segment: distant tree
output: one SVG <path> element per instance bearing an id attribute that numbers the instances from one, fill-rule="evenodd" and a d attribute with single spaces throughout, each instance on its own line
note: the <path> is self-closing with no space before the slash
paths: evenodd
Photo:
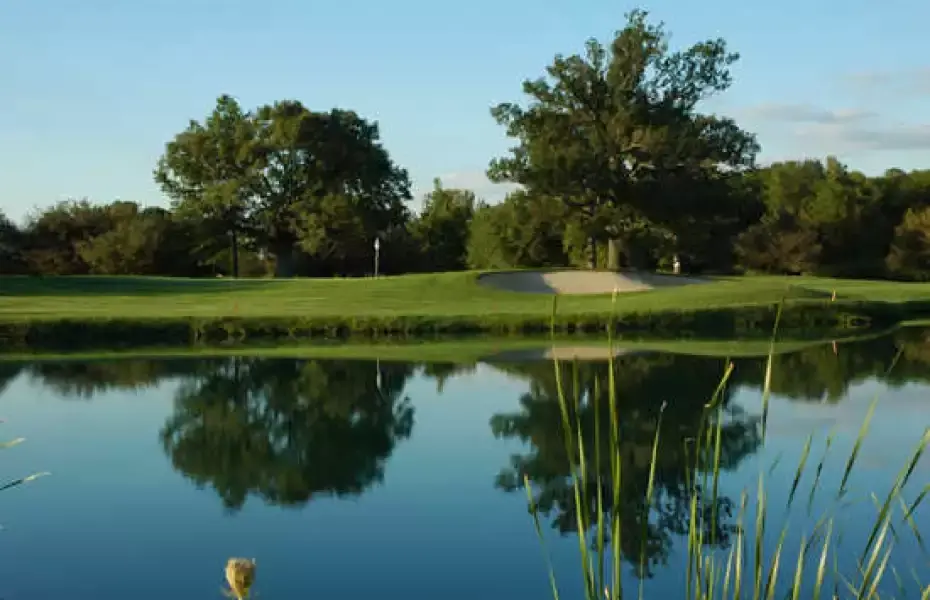
<path id="1" fill-rule="evenodd" d="M 893 241 L 886 261 L 889 272 L 894 276 L 905 279 L 923 281 L 930 281 L 930 207 L 919 209 L 909 209 L 900 224 L 895 228 Z"/>
<path id="2" fill-rule="evenodd" d="M 196 275 L 199 271 L 191 238 L 183 223 L 176 222 L 168 211 L 160 208 L 141 209 L 135 202 L 116 202 L 106 207 L 112 220 L 110 230 L 77 243 L 78 254 L 88 266 L 91 273 L 111 275 L 176 275 L 189 276 Z"/>
<path id="3" fill-rule="evenodd" d="M 601 239 L 618 238 L 621 245 L 628 243 L 628 232 L 644 221 L 668 225 L 680 223 L 685 212 L 698 214 L 717 211 L 713 202 L 694 202 L 688 189 L 698 189 L 722 176 L 722 168 L 738 170 L 752 165 L 758 146 L 753 136 L 740 129 L 733 120 L 697 112 L 701 101 L 728 88 L 731 82 L 729 68 L 739 57 L 727 51 L 723 39 L 703 41 L 683 51 L 671 52 L 662 25 L 649 25 L 645 11 L 633 11 L 608 48 L 596 40 L 588 41 L 585 56 L 557 56 L 547 70 L 548 79 L 525 80 L 522 91 L 532 99 L 527 108 L 508 102 L 492 108 L 492 115 L 518 143 L 509 156 L 492 161 L 488 173 L 491 180 L 521 183 L 531 193 L 555 196 L 567 204 L 590 240 L 592 260 L 596 264 L 596 246 Z"/>
<path id="4" fill-rule="evenodd" d="M 501 204 L 494 205 L 482 205 L 477 208 L 470 224 L 466 255 L 466 262 L 469 269 L 504 269 L 513 267 L 508 252 L 504 223 L 506 207 Z"/>
<path id="5" fill-rule="evenodd" d="M 24 237 L 23 233 L 15 223 L 8 219 L 4 212 L 0 209 L 0 274 L 22 274 L 26 269 L 23 247 Z"/>
<path id="6" fill-rule="evenodd" d="M 735 243 L 735 251 L 740 265 L 746 270 L 785 274 L 800 274 L 813 272 L 817 267 L 821 249 L 818 241 L 816 232 L 804 227 L 796 216 L 786 211 L 781 211 L 776 214 L 767 216 L 738 236 Z"/>
<path id="7" fill-rule="evenodd" d="M 883 260 L 888 248 L 893 227 L 882 207 L 883 202 L 878 185 L 860 172 L 851 171 L 835 157 L 830 156 L 824 161 L 812 159 L 775 163 L 759 171 L 760 192 L 769 215 L 775 215 L 782 212 L 791 216 L 801 228 L 814 234 L 821 250 L 812 270 L 827 274 L 847 276 L 880 276 L 884 269 Z"/>
<path id="8" fill-rule="evenodd" d="M 474 193 L 467 190 L 444 188 L 438 178 L 434 180 L 434 189 L 424 197 L 422 212 L 410 224 L 411 234 L 421 253 L 421 269 L 429 271 L 452 271 L 466 269 L 467 260 L 469 229 L 476 210 L 479 206 Z"/>
<path id="9" fill-rule="evenodd" d="M 217 100 L 214 110 L 202 123 L 192 120 L 184 131 L 178 134 L 167 144 L 154 172 L 155 180 L 173 201 L 174 208 L 180 217 L 205 224 L 202 228 L 216 233 L 226 238 L 231 249 L 232 261 L 231 270 L 234 277 L 239 275 L 239 248 L 254 237 L 256 204 L 255 192 L 260 172 L 256 149 L 257 139 L 255 124 L 249 113 L 243 110 L 235 99 L 228 95 L 222 95 Z"/>
<path id="10" fill-rule="evenodd" d="M 472 220 L 467 247 L 467 263 L 470 268 L 481 269 L 495 269 L 519 267 L 562 267 L 568 264 L 565 246 L 567 208 L 561 201 L 551 196 L 534 196 L 524 191 L 517 191 L 510 194 L 500 204 L 479 207 Z"/>
<path id="11" fill-rule="evenodd" d="M 60 202 L 30 217 L 25 228 L 24 253 L 30 270 L 36 273 L 52 275 L 79 275 L 91 273 L 91 266 L 84 260 L 79 251 L 81 244 L 107 232 L 112 228 L 112 216 L 104 205 L 93 204 L 86 199 Z"/>

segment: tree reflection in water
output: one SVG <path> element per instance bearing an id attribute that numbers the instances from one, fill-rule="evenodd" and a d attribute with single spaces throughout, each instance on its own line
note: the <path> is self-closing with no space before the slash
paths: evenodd
<path id="1" fill-rule="evenodd" d="M 367 362 L 329 362 L 283 359 L 231 358 L 210 371 L 184 382 L 176 394 L 174 414 L 167 420 L 161 432 L 162 443 L 175 468 L 199 486 L 211 486 L 229 509 L 240 509 L 250 494 L 276 505 L 301 505 L 317 495 L 356 496 L 383 478 L 385 463 L 398 441 L 410 437 L 415 415 L 409 398 L 401 396 L 407 380 L 414 372 L 411 364 L 379 363 L 380 387 L 375 365 Z"/>
<path id="2" fill-rule="evenodd" d="M 164 448 L 175 468 L 198 485 L 214 488 L 230 510 L 242 507 L 250 494 L 275 504 L 300 505 L 316 495 L 357 495 L 383 478 L 385 463 L 397 444 L 411 435 L 414 409 L 403 393 L 407 381 L 419 368 L 421 376 L 433 378 L 439 390 L 450 377 L 472 370 L 474 366 L 432 362 L 421 369 L 410 363 L 247 358 L 135 358 L 129 359 L 0 362 L 0 392 L 22 374 L 43 383 L 64 398 L 88 399 L 100 392 L 143 389 L 169 381 L 179 381 L 173 412 L 160 431 Z M 649 570 L 666 559 L 674 536 L 683 534 L 690 491 L 687 481 L 689 439 L 696 434 L 704 407 L 723 373 L 724 359 L 664 354 L 630 354 L 617 359 L 615 385 L 620 420 L 623 478 L 618 509 L 626 535 L 621 547 L 627 560 L 634 563 L 644 540 L 650 557 Z M 827 343 L 773 358 L 772 394 L 797 401 L 839 402 L 851 386 L 871 378 L 895 387 L 913 381 L 930 382 L 930 329 L 902 329 L 889 336 L 836 346 Z M 497 477 L 497 486 L 510 492 L 521 486 L 523 473 L 532 479 L 540 507 L 560 532 L 574 532 L 578 511 L 573 500 L 552 363 L 495 366 L 530 383 L 517 411 L 495 415 L 491 423 L 494 435 L 527 441 L 532 450 L 514 458 Z M 735 369 L 723 398 L 722 468 L 732 468 L 758 448 L 758 423 L 729 402 L 736 387 L 761 388 L 765 374 L 765 358 L 737 358 Z M 577 412 L 588 455 L 593 451 L 594 390 L 601 392 L 601 441 L 607 443 L 607 364 L 582 363 L 578 378 L 582 401 Z M 646 489 L 656 424 L 662 402 L 667 400 L 656 468 L 657 501 L 646 507 Z M 706 531 L 705 540 L 725 545 L 729 532 L 726 518 L 733 501 L 722 497 L 717 508 L 722 517 L 714 531 Z M 609 473 L 590 473 L 592 482 L 602 481 L 604 501 L 612 501 Z M 591 511 L 596 505 L 596 486 L 591 485 L 582 510 Z M 892 371 L 886 370 L 900 352 L 900 357 Z M 638 533 L 646 523 L 646 538 Z"/>
<path id="3" fill-rule="evenodd" d="M 554 366 L 544 363 L 508 367 L 508 371 L 530 380 L 530 390 L 520 398 L 520 411 L 495 415 L 490 424 L 496 437 L 521 439 L 533 448 L 526 454 L 515 455 L 498 476 L 496 485 L 503 490 L 523 493 L 523 476 L 531 482 L 539 512 L 551 519 L 552 526 L 563 534 L 577 534 L 579 517 L 585 525 L 593 528 L 600 508 L 607 517 L 606 530 L 611 531 L 615 525 L 609 518 L 619 519 L 621 553 L 641 577 L 651 577 L 657 567 L 667 561 L 675 536 L 687 536 L 692 498 L 696 493 L 704 497 L 696 504 L 704 508 L 702 540 L 709 545 L 727 545 L 734 527 L 727 523 L 734 510 L 734 500 L 719 495 L 713 503 L 710 492 L 690 479 L 689 466 L 694 464 L 694 439 L 705 427 L 705 407 L 723 377 L 725 361 L 671 354 L 637 354 L 620 356 L 614 363 L 621 482 L 616 491 L 610 457 L 610 412 L 608 396 L 608 364 L 588 362 L 575 365 L 561 363 L 563 389 L 569 401 L 569 422 L 577 425 L 583 443 L 586 468 L 580 508 L 577 503 L 566 445 Z M 758 419 L 730 403 L 731 389 L 723 390 L 722 407 L 720 469 L 730 470 L 759 448 L 761 441 Z M 657 424 L 663 402 L 669 404 L 662 417 L 661 434 L 656 456 L 652 502 L 646 501 Z M 581 457 L 577 446 L 573 445 L 575 464 Z M 579 398 L 574 408 L 571 398 Z"/>

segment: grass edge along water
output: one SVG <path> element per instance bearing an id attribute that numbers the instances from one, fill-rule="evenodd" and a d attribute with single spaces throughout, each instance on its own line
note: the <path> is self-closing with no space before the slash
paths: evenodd
<path id="1" fill-rule="evenodd" d="M 703 518 L 717 519 L 717 504 L 720 469 L 723 392 L 734 367 L 729 359 L 719 384 L 704 408 L 691 455 L 693 462 L 687 466 L 690 501 L 687 548 L 686 599 L 691 600 L 773 600 L 778 583 L 788 582 L 787 598 L 879 600 L 879 586 L 891 573 L 903 597 L 906 577 L 913 578 L 921 600 L 930 600 L 930 582 L 921 581 L 916 569 L 902 575 L 888 562 L 900 534 L 893 521 L 916 539 L 930 565 L 930 555 L 912 516 L 930 493 L 930 482 L 908 504 L 902 494 L 924 452 L 930 447 L 930 426 L 925 431 L 882 500 L 873 492 L 870 496 L 878 511 L 857 558 L 858 572 L 852 579 L 840 572 L 837 564 L 839 532 L 834 531 L 834 520 L 828 513 L 820 517 L 810 534 L 803 534 L 794 560 L 784 544 L 790 521 L 786 519 L 770 557 L 765 556 L 764 542 L 766 527 L 772 512 L 767 502 L 764 472 L 759 473 L 754 515 L 748 515 L 750 492 L 743 490 L 735 526 L 735 539 L 724 556 L 704 552 Z M 596 509 L 592 519 L 579 508 L 576 521 L 584 600 L 618 600 L 634 596 L 621 584 L 622 519 L 616 518 L 623 475 L 620 456 L 619 422 L 614 381 L 614 355 L 608 352 L 609 456 L 602 455 L 599 437 L 600 395 L 596 386 L 591 398 L 594 415 L 594 457 L 586 456 L 582 428 L 572 408 L 581 402 L 577 386 L 571 386 L 575 394 L 569 398 L 563 386 L 560 360 L 553 359 L 566 454 L 568 458 L 575 505 L 581 507 L 590 471 L 599 474 L 608 465 L 613 496 L 609 511 L 604 508 L 603 478 L 596 477 Z M 530 479 L 524 474 L 523 479 L 530 514 L 542 549 L 554 600 L 560 600 L 558 580 L 548 551 Z M 871 403 L 846 462 L 836 499 L 843 499 L 879 397 Z M 771 385 L 771 373 L 779 317 L 775 319 L 762 394 L 761 439 L 765 440 Z M 802 451 L 785 507 L 786 517 L 800 494 L 799 484 L 808 466 L 814 434 L 810 434 Z M 663 413 L 667 404 L 663 402 L 657 419 L 646 493 L 646 504 L 651 510 Z M 832 433 L 814 470 L 814 480 L 807 494 L 808 517 L 818 490 L 818 484 L 832 443 Z M 612 562 L 609 576 L 605 574 L 605 559 L 609 553 Z M 641 570 L 647 555 L 642 547 L 639 558 Z M 639 582 L 638 599 L 643 600 L 643 578 Z M 749 526 L 754 527 L 752 543 L 746 539 Z M 553 323 L 557 312 L 557 297 L 552 304 Z M 813 582 L 806 581 L 813 567 Z M 893 369 L 897 356 L 888 368 Z M 711 489 L 709 497 L 702 491 Z"/>

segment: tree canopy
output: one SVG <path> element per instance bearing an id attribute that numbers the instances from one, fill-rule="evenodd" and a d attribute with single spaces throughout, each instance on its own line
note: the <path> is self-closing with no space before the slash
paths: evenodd
<path id="1" fill-rule="evenodd" d="M 146 207 L 129 200 L 74 199 L 49 205 L 18 223 L 0 215 L 0 273 L 40 275 L 130 274 L 184 276 L 371 276 L 374 270 L 374 240 L 379 240 L 379 274 L 475 269 L 574 267 L 666 269 L 677 263 L 685 273 L 766 273 L 930 280 L 929 252 L 930 169 L 906 172 L 894 167 L 871 177 L 830 156 L 757 165 L 758 141 L 732 118 L 709 111 L 708 100 L 730 88 L 738 55 L 717 37 L 673 48 L 670 34 L 644 10 L 634 10 L 610 40 L 589 39 L 580 53 L 555 55 L 541 75 L 522 82 L 523 101 L 497 104 L 490 112 L 514 144 L 508 152 L 491 160 L 486 173 L 494 182 L 516 184 L 505 198 L 482 198 L 472 190 L 445 187 L 438 178 L 413 206 L 410 177 L 388 152 L 378 124 L 345 107 L 314 109 L 296 99 L 279 99 L 249 109 L 228 93 L 219 96 L 207 114 L 191 121 L 167 142 L 154 170 L 154 179 L 170 201 L 169 209 Z"/>
<path id="2" fill-rule="evenodd" d="M 555 196 L 569 205 L 591 242 L 592 262 L 597 264 L 596 243 L 609 237 L 629 241 L 629 232 L 644 223 L 666 226 L 675 231 L 689 217 L 715 210 L 713 199 L 701 194 L 701 190 L 732 171 L 752 167 L 758 148 L 755 137 L 739 128 L 732 119 L 699 112 L 701 102 L 731 86 L 730 65 L 738 59 L 722 39 L 702 41 L 684 50 L 671 51 L 664 26 L 648 23 L 646 11 L 631 11 L 626 25 L 607 46 L 595 39 L 587 41 L 585 55 L 557 56 L 541 78 L 523 81 L 523 92 L 531 99 L 526 108 L 515 103 L 501 103 L 492 109 L 492 115 L 517 142 L 508 156 L 493 160 L 487 173 L 492 180 L 519 183 L 533 193 Z"/>
<path id="3" fill-rule="evenodd" d="M 299 102 L 286 99 L 245 112 L 232 96 L 220 96 L 212 113 L 202 123 L 195 121 L 168 143 L 155 171 L 155 179 L 173 202 L 178 215 L 201 222 L 215 237 L 226 234 L 231 247 L 233 275 L 238 275 L 239 246 L 265 250 L 276 258 L 276 274 L 287 276 L 294 274 L 294 255 L 298 246 L 323 260 L 347 261 L 346 255 L 327 241 L 331 238 L 344 238 L 343 246 L 359 238 L 367 240 L 404 224 L 407 214 L 404 202 L 410 199 L 409 178 L 405 170 L 395 165 L 379 140 L 379 127 L 349 110 L 312 111 Z"/>

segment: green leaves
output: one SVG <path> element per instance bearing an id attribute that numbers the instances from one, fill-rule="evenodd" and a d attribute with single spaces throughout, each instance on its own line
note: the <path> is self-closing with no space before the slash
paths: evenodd
<path id="1" fill-rule="evenodd" d="M 491 161 L 487 174 L 492 180 L 520 183 L 533 193 L 558 197 L 569 205 L 582 228 L 592 230 L 591 239 L 628 235 L 628 225 L 645 221 L 668 222 L 669 215 L 681 215 L 682 209 L 699 210 L 695 205 L 683 207 L 677 197 L 681 191 L 702 182 L 721 167 L 740 170 L 753 164 L 758 147 L 753 136 L 741 130 L 733 120 L 695 112 L 700 102 L 730 86 L 729 66 L 739 57 L 727 51 L 723 39 L 700 42 L 683 51 L 670 52 L 664 27 L 648 23 L 645 11 L 634 11 L 608 47 L 594 39 L 587 42 L 584 55 L 556 56 L 542 78 L 524 81 L 523 91 L 530 99 L 526 107 L 506 102 L 491 109 L 492 115 L 518 143 L 508 156 Z"/>
<path id="2" fill-rule="evenodd" d="M 319 233 L 328 229 L 345 229 L 347 220 L 355 223 L 360 236 L 370 238 L 406 221 L 407 213 L 403 203 L 410 198 L 408 173 L 394 164 L 380 143 L 378 126 L 350 111 L 338 109 L 315 113 L 294 100 L 283 100 L 246 113 L 230 96 L 220 96 L 212 113 L 202 123 L 192 122 L 168 144 L 155 172 L 155 179 L 174 201 L 177 212 L 190 220 L 207 222 L 205 228 L 227 232 L 236 254 L 240 244 L 269 250 L 277 257 L 278 274 L 290 276 L 291 256 L 299 246 L 308 252 L 320 246 Z"/>

